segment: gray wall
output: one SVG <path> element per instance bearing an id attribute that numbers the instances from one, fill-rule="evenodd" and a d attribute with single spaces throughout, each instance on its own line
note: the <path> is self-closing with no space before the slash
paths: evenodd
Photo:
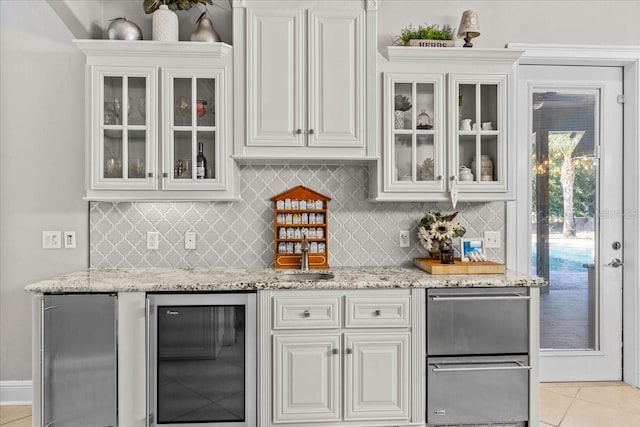
<path id="1" fill-rule="evenodd" d="M 0 214 L 0 326 L 0 380 L 30 380 L 30 298 L 22 290 L 26 284 L 57 274 L 86 267 L 88 246 L 87 204 L 82 202 L 83 162 L 83 56 L 70 41 L 74 36 L 65 26 L 59 16 L 63 16 L 76 33 L 92 34 L 108 25 L 108 19 L 124 15 L 139 23 L 148 39 L 151 18 L 141 13 L 141 0 L 109 0 L 104 2 L 73 0 L 49 0 L 53 4 L 61 7 L 56 14 L 46 1 L 0 0 L 1 75 Z M 474 8 L 479 12 L 482 35 L 473 41 L 477 47 L 501 47 L 507 42 L 640 45 L 640 27 L 636 22 L 640 12 L 640 1 L 626 1 L 525 0 L 519 1 L 418 1 L 380 0 L 378 47 L 382 51 L 403 26 L 426 22 L 457 26 L 463 9 Z M 40 232 L 45 229 L 76 230 L 78 250 L 40 250 Z M 417 204 L 367 204 L 360 200 L 353 206 L 373 206 L 373 218 L 412 218 L 428 206 Z M 128 217 L 130 210 L 139 210 L 142 204 L 98 205 L 92 207 L 92 213 L 114 210 L 117 215 Z M 217 11 L 223 21 L 218 23 L 223 40 L 230 41 L 229 12 Z M 406 255 L 395 250 L 387 259 L 393 260 Z M 188 38 L 189 30 L 186 26 L 181 29 L 182 39 Z M 181 22 L 190 22 L 196 14 L 182 16 Z M 172 204 L 162 206 L 162 212 L 170 212 Z M 354 221 L 345 209 L 345 221 Z M 209 204 L 212 209 L 220 209 L 222 204 Z M 215 0 L 227 8 L 226 0 Z M 243 201 L 252 198 L 242 192 Z M 332 234 L 341 227 L 336 222 Z M 467 217 L 472 212 L 463 207 Z M 270 251 L 264 248 L 262 258 Z"/>
<path id="2" fill-rule="evenodd" d="M 82 201 L 84 152 L 83 140 L 84 78 L 83 56 L 71 42 L 71 35 L 45 1 L 13 1 L 1 0 L 0 4 L 1 96 L 0 136 L 0 253 L 0 368 L 1 380 L 27 380 L 31 378 L 30 346 L 31 322 L 30 296 L 23 291 L 24 285 L 55 275 L 87 267 L 88 257 L 88 204 Z M 77 249 L 41 250 L 41 230 L 75 230 L 77 240 Z"/>

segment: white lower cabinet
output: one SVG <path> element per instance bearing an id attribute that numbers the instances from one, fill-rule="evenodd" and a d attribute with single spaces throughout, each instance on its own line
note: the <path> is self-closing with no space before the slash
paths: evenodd
<path id="1" fill-rule="evenodd" d="M 356 291 L 334 290 L 301 291 L 263 291 L 259 293 L 259 316 L 263 331 L 258 336 L 259 366 L 258 397 L 259 426 L 279 425 L 298 426 L 310 425 L 321 426 L 388 426 L 419 425 L 424 422 L 424 367 L 424 315 L 420 305 L 422 290 L 360 290 Z M 316 310 L 321 301 L 332 301 L 333 310 Z M 288 322 L 282 323 L 282 315 L 289 312 Z M 353 323 L 354 313 L 358 314 L 358 321 Z"/>
<path id="2" fill-rule="evenodd" d="M 301 422 L 336 421 L 340 420 L 341 395 L 340 390 L 340 334 L 316 335 L 297 335 L 274 335 L 273 339 L 274 421 L 279 422 Z"/>
<path id="3" fill-rule="evenodd" d="M 409 420 L 409 384 L 410 380 L 409 367 L 410 332 L 395 332 L 393 333 L 371 333 L 345 334 L 345 355 L 344 361 L 345 381 L 345 420 Z"/>

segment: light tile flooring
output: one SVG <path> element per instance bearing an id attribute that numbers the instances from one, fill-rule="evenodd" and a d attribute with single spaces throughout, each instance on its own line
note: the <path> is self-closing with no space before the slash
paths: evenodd
<path id="1" fill-rule="evenodd" d="M 542 383 L 540 391 L 540 427 L 556 426 L 561 427 L 635 427 L 640 426 L 640 390 L 619 382 L 599 382 L 595 383 Z M 31 427 L 31 406 L 0 406 L 0 426 L 5 427 Z"/>

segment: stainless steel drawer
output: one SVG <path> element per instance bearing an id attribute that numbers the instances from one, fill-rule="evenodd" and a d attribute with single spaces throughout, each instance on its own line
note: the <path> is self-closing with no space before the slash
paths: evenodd
<path id="1" fill-rule="evenodd" d="M 528 421 L 529 385 L 529 374 L 528 357 L 496 356 L 482 357 L 428 358 L 427 381 L 427 422 L 431 425 L 441 425 L 511 423 Z"/>
<path id="2" fill-rule="evenodd" d="M 528 353 L 529 307 L 529 296 L 526 288 L 508 288 L 458 289 L 430 289 L 427 293 L 427 355 L 434 356 L 508 354 Z"/>

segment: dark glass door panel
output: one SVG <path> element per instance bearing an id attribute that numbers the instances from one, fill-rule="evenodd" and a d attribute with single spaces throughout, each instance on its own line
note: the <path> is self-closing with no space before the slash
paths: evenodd
<path id="1" fill-rule="evenodd" d="M 157 319 L 157 423 L 194 423 L 243 421 L 245 417 L 245 305 L 240 305 L 172 306 L 158 306 Z"/>

